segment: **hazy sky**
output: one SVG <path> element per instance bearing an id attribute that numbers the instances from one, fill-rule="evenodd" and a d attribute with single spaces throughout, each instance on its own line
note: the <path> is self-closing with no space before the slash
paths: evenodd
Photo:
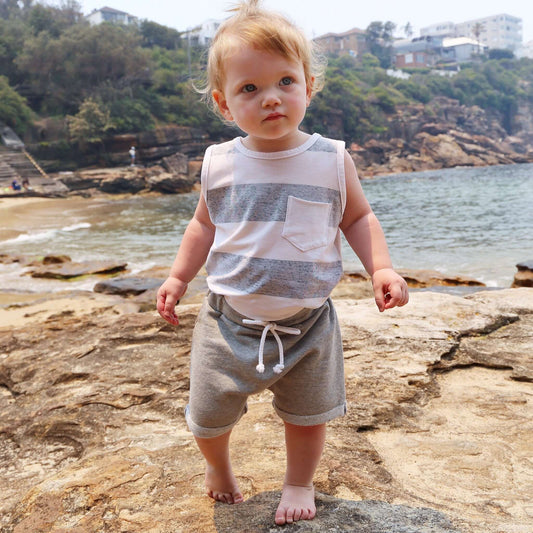
<path id="1" fill-rule="evenodd" d="M 328 0 L 320 2 L 313 2 L 301 0 L 263 0 L 263 6 L 287 15 L 311 37 L 330 32 L 342 32 L 355 27 L 364 29 L 373 21 L 392 21 L 400 28 L 409 22 L 415 31 L 414 36 L 418 36 L 420 28 L 438 22 L 451 21 L 456 23 L 503 13 L 522 18 L 524 41 L 533 40 L 533 0 L 447 0 L 439 2 L 429 2 L 425 0 L 368 0 L 364 2 L 356 2 L 352 0 Z M 145 0 L 80 0 L 84 14 L 105 6 L 127 12 L 141 19 L 147 19 L 182 31 L 195 26 L 210 18 L 222 19 L 227 16 L 226 9 L 233 4 L 234 0 L 175 0 L 171 1 Z"/>

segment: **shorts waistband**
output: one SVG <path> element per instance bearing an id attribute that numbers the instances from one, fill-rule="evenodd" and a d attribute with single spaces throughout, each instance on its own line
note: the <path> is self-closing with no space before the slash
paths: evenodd
<path id="1" fill-rule="evenodd" d="M 217 294 L 209 291 L 207 295 L 208 302 L 211 307 L 221 313 L 233 322 L 237 323 L 245 327 L 250 327 L 254 329 L 262 329 L 262 326 L 249 325 L 243 322 L 244 319 L 249 320 L 250 318 L 240 313 L 230 306 L 223 295 Z M 325 306 L 329 304 L 329 298 L 320 308 L 305 308 L 290 317 L 275 322 L 278 326 L 290 327 L 304 322 L 320 311 Z"/>

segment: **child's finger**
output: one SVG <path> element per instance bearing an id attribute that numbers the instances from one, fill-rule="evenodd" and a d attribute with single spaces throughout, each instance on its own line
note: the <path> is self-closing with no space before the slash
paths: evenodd
<path id="1" fill-rule="evenodd" d="M 386 298 L 385 308 L 390 309 L 397 306 L 400 307 L 404 305 L 408 302 L 408 292 L 407 288 L 402 285 L 404 284 L 394 284 L 391 288 L 387 294 L 389 298 Z"/>

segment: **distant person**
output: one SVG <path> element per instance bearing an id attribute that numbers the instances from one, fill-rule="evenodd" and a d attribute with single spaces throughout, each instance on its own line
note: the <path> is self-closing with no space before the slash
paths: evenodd
<path id="1" fill-rule="evenodd" d="M 31 186 L 30 185 L 29 179 L 25 178 L 22 182 L 22 188 L 26 191 L 32 190 Z"/>
<path id="2" fill-rule="evenodd" d="M 133 146 L 132 146 L 129 151 L 130 158 L 131 162 L 130 166 L 135 166 L 136 152 L 136 148 Z"/>
<path id="3" fill-rule="evenodd" d="M 175 306 L 205 261 L 209 291 L 195 325 L 191 351 L 190 395 L 185 417 L 206 462 L 205 481 L 208 495 L 219 502 L 236 503 L 244 501 L 229 459 L 229 440 L 232 429 L 246 411 L 248 396 L 269 389 L 274 393 L 273 406 L 284 422 L 287 464 L 281 499 L 274 518 L 279 525 L 315 517 L 313 478 L 325 444 L 326 422 L 345 414 L 344 364 L 339 323 L 329 295 L 342 276 L 341 231 L 371 276 L 376 304 L 381 311 L 408 303 L 407 282 L 393 270 L 383 231 L 363 193 L 352 158 L 346 151 L 343 142 L 305 133 L 299 128 L 313 95 L 319 90 L 323 69 L 317 69 L 311 42 L 288 19 L 260 8 L 257 0 L 247 0 L 239 4 L 234 15 L 222 24 L 213 40 L 208 59 L 208 93 L 220 114 L 248 135 L 207 148 L 201 174 L 202 192 L 194 215 L 186 230 L 169 275 L 157 293 L 157 310 L 169 324 L 179 324 Z"/>
<path id="4" fill-rule="evenodd" d="M 14 191 L 21 191 L 21 186 L 16 179 L 13 179 L 11 186 Z"/>

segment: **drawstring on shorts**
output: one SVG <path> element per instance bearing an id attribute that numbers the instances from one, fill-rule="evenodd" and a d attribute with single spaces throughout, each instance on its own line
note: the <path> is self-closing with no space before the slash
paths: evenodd
<path id="1" fill-rule="evenodd" d="M 264 363 L 264 346 L 268 332 L 271 331 L 278 344 L 279 354 L 279 363 L 273 367 L 273 371 L 278 374 L 282 373 L 284 366 L 284 352 L 281 340 L 277 332 L 285 333 L 295 335 L 299 335 L 302 333 L 299 329 L 281 326 L 274 323 L 260 320 L 245 319 L 241 320 L 244 324 L 264 326 L 261 338 L 258 356 L 258 362 L 256 369 L 258 373 L 264 373 L 265 368 Z"/>

